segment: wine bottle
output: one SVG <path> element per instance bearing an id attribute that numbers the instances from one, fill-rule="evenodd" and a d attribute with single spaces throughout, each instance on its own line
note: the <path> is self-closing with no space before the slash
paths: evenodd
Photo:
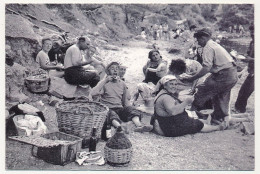
<path id="1" fill-rule="evenodd" d="M 96 128 L 94 127 L 92 131 L 92 133 L 89 143 L 89 152 L 94 151 L 96 151 L 97 140 L 96 133 Z"/>
<path id="2" fill-rule="evenodd" d="M 106 127 L 106 138 L 107 140 L 112 137 L 111 130 L 110 118 L 109 113 L 106 119 L 106 124 L 107 122 Z"/>

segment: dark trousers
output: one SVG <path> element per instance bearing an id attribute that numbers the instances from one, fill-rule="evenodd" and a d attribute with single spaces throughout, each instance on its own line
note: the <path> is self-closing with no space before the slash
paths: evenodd
<path id="1" fill-rule="evenodd" d="M 235 104 L 235 108 L 239 111 L 243 113 L 247 110 L 246 109 L 248 99 L 254 90 L 254 76 L 253 74 L 249 74 L 244 82 L 241 87 L 239 91 L 237 99 Z"/>
<path id="2" fill-rule="evenodd" d="M 214 111 L 212 115 L 212 118 L 220 120 L 229 115 L 230 109 L 230 105 L 229 107 L 231 89 L 233 88 L 237 81 L 237 70 L 236 66 L 230 68 L 219 71 L 218 73 L 212 74 L 206 79 L 204 83 L 198 86 L 198 91 L 195 95 L 195 97 L 194 101 L 192 105 L 192 109 L 198 111 L 202 109 L 204 105 L 209 99 L 213 99 L 212 100 Z"/>
<path id="3" fill-rule="evenodd" d="M 89 85 L 93 88 L 99 82 L 100 78 L 95 72 L 90 72 L 85 70 L 83 67 L 79 66 L 72 66 L 74 67 L 70 67 L 66 69 L 65 68 L 64 77 L 67 83 L 74 85 Z"/>

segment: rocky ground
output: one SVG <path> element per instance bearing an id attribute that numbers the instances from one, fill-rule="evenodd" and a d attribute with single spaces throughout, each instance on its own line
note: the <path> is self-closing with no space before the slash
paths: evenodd
<path id="1" fill-rule="evenodd" d="M 139 133 L 131 132 L 128 137 L 132 143 L 134 152 L 131 162 L 128 167 L 115 168 L 108 165 L 100 166 L 80 166 L 73 162 L 65 166 L 54 165 L 47 163 L 40 159 L 36 158 L 31 155 L 31 150 L 32 146 L 12 140 L 6 140 L 6 157 L 5 162 L 7 170 L 233 170 L 237 171 L 242 170 L 255 170 L 255 135 L 244 135 L 240 130 L 240 124 L 223 131 L 208 133 L 198 133 L 194 135 L 188 135 L 175 138 L 171 138 L 159 136 L 152 133 Z M 132 93 L 136 84 L 143 80 L 142 67 L 147 62 L 149 49 L 146 47 L 152 44 L 144 41 L 135 41 L 124 42 L 118 51 L 105 50 L 101 50 L 101 52 L 107 62 L 114 61 L 119 61 L 128 66 L 126 74 L 126 82 Z M 173 58 L 182 57 L 182 54 L 175 55 L 167 53 L 169 48 L 179 48 L 183 46 L 177 44 L 161 41 L 157 41 L 162 57 L 169 61 Z M 47 101 L 44 101 L 47 108 L 45 115 L 47 120 L 46 124 L 50 131 L 57 131 L 57 125 L 55 109 L 47 104 Z M 244 74 L 232 91 L 231 107 L 233 108 L 240 87 L 244 80 L 245 76 Z M 254 121 L 254 95 L 251 95 L 246 109 Z M 105 141 L 99 141 L 97 149 L 103 151 L 105 145 Z M 149 115 L 144 117 L 143 121 L 148 124 L 150 119 Z M 42 98 L 34 94 L 36 101 Z"/>

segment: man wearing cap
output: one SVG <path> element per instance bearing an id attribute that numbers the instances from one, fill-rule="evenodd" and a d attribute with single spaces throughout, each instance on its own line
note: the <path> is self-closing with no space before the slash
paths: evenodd
<path id="1" fill-rule="evenodd" d="M 212 40 L 211 37 L 212 34 L 209 28 L 204 28 L 198 31 L 193 35 L 197 40 L 198 44 L 203 47 L 203 51 L 202 56 L 203 62 L 202 64 L 203 68 L 199 72 L 194 75 L 190 77 L 185 77 L 181 80 L 193 81 L 205 75 L 210 71 L 211 74 L 202 84 L 198 86 L 198 90 L 195 96 L 194 102 L 192 104 L 192 109 L 198 111 L 202 109 L 206 101 L 212 99 L 213 103 L 214 111 L 211 118 L 221 121 L 226 121 L 228 125 L 229 115 L 229 110 L 230 94 L 231 90 L 236 83 L 238 78 L 237 77 L 237 69 L 233 59 L 227 51 L 221 46 L 217 43 Z"/>
<path id="2" fill-rule="evenodd" d="M 90 71 L 84 69 L 83 66 L 91 63 L 91 61 L 83 59 L 82 50 L 84 51 L 85 50 L 90 49 L 90 42 L 89 38 L 85 37 L 79 37 L 78 40 L 77 44 L 75 44 L 68 48 L 66 52 L 65 59 L 64 58 L 65 75 L 64 77 L 67 82 L 68 83 L 74 85 L 89 85 L 92 87 L 97 86 L 95 85 L 99 82 L 100 78 L 96 72 Z"/>

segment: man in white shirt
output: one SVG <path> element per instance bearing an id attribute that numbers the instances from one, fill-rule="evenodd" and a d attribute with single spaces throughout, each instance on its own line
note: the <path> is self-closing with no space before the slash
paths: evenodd
<path id="1" fill-rule="evenodd" d="M 89 85 L 92 87 L 97 86 L 95 85 L 99 82 L 100 78 L 97 73 L 97 72 L 89 70 L 84 69 L 83 65 L 84 66 L 89 64 L 92 63 L 92 59 L 83 59 L 82 53 L 81 50 L 85 50 L 90 49 L 90 42 L 89 38 L 85 37 L 79 37 L 78 40 L 77 44 L 75 44 L 68 48 L 66 52 L 65 59 L 64 58 L 65 75 L 64 77 L 67 82 L 68 83 L 74 85 Z"/>

